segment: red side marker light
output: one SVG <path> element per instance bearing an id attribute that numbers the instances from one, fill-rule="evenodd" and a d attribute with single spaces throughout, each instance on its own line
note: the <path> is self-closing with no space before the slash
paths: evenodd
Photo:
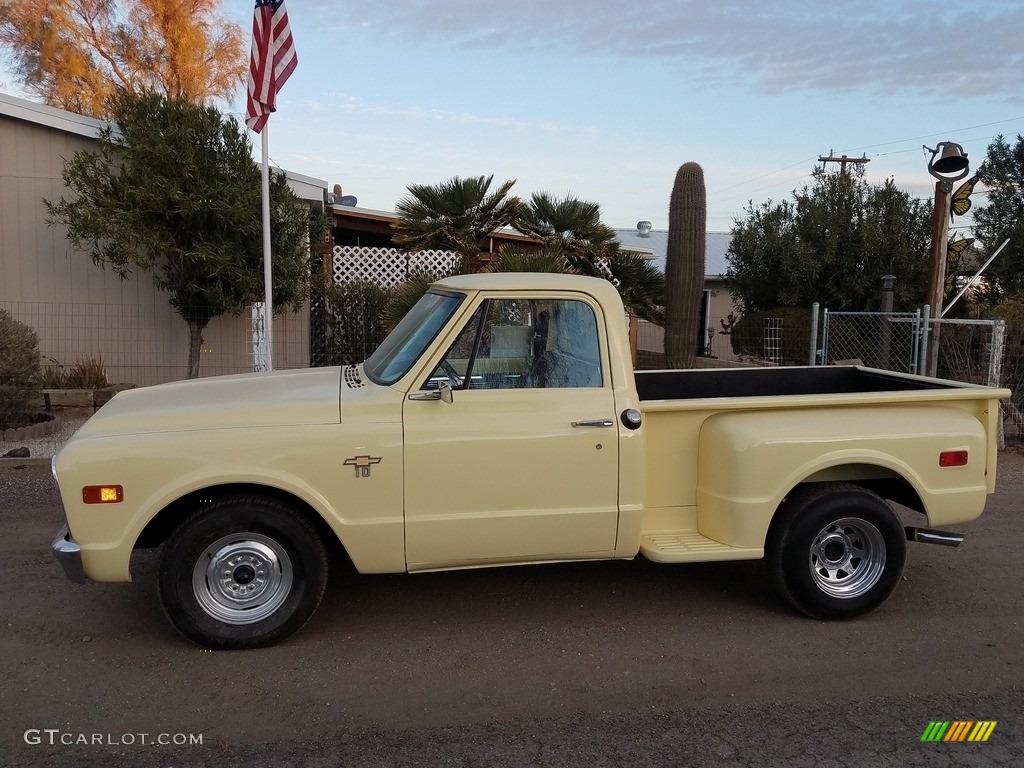
<path id="1" fill-rule="evenodd" d="M 120 503 L 123 499 L 123 487 L 119 485 L 101 485 L 97 486 L 89 486 L 83 487 L 82 496 L 84 503 L 89 504 Z"/>
<path id="2" fill-rule="evenodd" d="M 968 450 L 959 450 L 957 451 L 945 451 L 940 453 L 939 458 L 939 466 L 944 468 L 949 467 L 959 467 L 968 465 Z"/>

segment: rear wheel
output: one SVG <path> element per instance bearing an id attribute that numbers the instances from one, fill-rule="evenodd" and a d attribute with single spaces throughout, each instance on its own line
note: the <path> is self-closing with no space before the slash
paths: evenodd
<path id="1" fill-rule="evenodd" d="M 794 607 L 812 617 L 821 619 L 848 618 L 866 613 L 885 601 L 899 582 L 905 562 L 906 542 L 904 530 L 891 507 L 877 494 L 851 484 L 836 483 L 807 486 L 792 493 L 779 511 L 766 543 L 766 560 L 776 588 Z"/>
<path id="2" fill-rule="evenodd" d="M 170 536 L 161 554 L 159 590 L 162 607 L 174 627 L 189 640 L 210 648 L 237 649 L 271 645 L 294 633 L 312 616 L 325 590 L 327 575 L 327 555 L 322 540 L 310 522 L 279 501 L 260 497 L 229 497 L 204 506 L 185 519 Z"/>

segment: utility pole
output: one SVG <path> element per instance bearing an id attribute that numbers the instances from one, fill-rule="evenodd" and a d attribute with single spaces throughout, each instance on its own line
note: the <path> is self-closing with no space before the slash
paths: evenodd
<path id="1" fill-rule="evenodd" d="M 969 160 L 961 145 L 951 142 L 939 142 L 934 149 L 923 146 L 924 150 L 932 154 L 927 167 L 929 172 L 936 180 L 928 277 L 926 300 L 935 321 L 941 320 L 945 293 L 948 232 L 953 182 L 966 177 L 969 172 Z M 936 321 L 934 329 L 930 329 L 927 352 L 926 371 L 928 376 L 937 376 L 940 326 Z"/>
<path id="2" fill-rule="evenodd" d="M 840 157 L 834 157 L 834 151 L 830 149 L 830 155 L 827 157 L 823 156 L 819 156 L 818 161 L 824 164 L 831 162 L 835 162 L 840 164 L 840 173 L 845 174 L 847 164 L 863 165 L 871 161 L 863 155 L 861 158 L 851 158 L 844 154 Z"/>

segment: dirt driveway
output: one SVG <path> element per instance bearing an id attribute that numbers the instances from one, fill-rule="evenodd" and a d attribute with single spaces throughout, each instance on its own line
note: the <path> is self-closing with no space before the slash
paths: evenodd
<path id="1" fill-rule="evenodd" d="M 825 623 L 798 617 L 771 592 L 758 562 L 667 567 L 641 561 L 518 568 L 411 576 L 333 575 L 324 603 L 308 627 L 279 647 L 250 652 L 204 652 L 178 638 L 157 607 L 154 554 L 137 556 L 134 584 L 75 586 L 66 580 L 48 549 L 60 521 L 55 487 L 46 468 L 0 469 L 3 630 L 0 635 L 0 765 L 182 766 L 610 765 L 1024 765 L 1024 456 L 1003 454 L 997 492 L 980 521 L 959 528 L 969 535 L 960 550 L 911 544 L 904 582 L 881 610 L 853 622 Z M 987 743 L 921 743 L 922 732 L 932 720 L 998 721 Z"/>

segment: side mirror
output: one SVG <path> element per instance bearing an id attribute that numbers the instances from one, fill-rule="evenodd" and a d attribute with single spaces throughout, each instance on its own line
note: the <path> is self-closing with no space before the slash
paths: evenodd
<path id="1" fill-rule="evenodd" d="M 440 394 L 440 399 L 447 404 L 453 404 L 453 391 L 448 381 L 440 381 L 438 387 Z"/>

